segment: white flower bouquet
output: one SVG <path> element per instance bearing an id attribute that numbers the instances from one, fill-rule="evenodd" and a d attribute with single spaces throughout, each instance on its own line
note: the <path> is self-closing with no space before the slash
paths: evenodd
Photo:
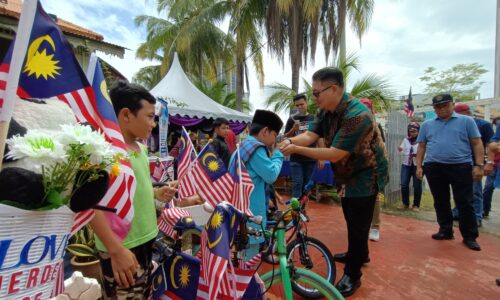
<path id="1" fill-rule="evenodd" d="M 104 176 L 108 179 L 108 172 L 113 176 L 118 176 L 120 171 L 118 163 L 123 157 L 112 149 L 111 144 L 107 142 L 102 134 L 92 130 L 91 126 L 73 125 L 61 125 L 60 131 L 42 130 L 30 130 L 23 136 L 15 136 L 6 141 L 10 151 L 5 157 L 9 158 L 26 160 L 34 172 L 41 174 L 44 193 L 41 205 L 37 205 L 36 209 L 49 209 L 56 208 L 69 203 L 75 193 L 86 184 L 95 181 Z"/>

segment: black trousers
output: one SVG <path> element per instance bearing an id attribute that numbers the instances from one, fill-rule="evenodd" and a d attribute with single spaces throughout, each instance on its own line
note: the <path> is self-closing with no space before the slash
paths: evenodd
<path id="1" fill-rule="evenodd" d="M 448 234 L 453 232 L 453 219 L 450 200 L 450 185 L 452 190 L 456 206 L 459 211 L 459 228 L 463 238 L 466 240 L 475 240 L 478 236 L 478 230 L 473 205 L 473 190 L 472 167 L 469 163 L 459 164 L 426 163 L 423 168 L 432 194 L 434 199 L 434 205 L 440 230 L 438 231 Z"/>
<path id="2" fill-rule="evenodd" d="M 345 197 L 341 199 L 342 207 L 347 226 L 348 240 L 348 248 L 344 273 L 355 279 L 360 278 L 362 274 L 361 269 L 362 266 L 369 254 L 368 245 L 368 237 L 373 215 L 375 202 L 377 195 L 365 197 Z"/>

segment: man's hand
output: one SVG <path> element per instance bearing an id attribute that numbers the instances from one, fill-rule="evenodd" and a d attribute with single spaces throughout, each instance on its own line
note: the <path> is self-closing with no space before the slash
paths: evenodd
<path id="1" fill-rule="evenodd" d="M 417 178 L 420 180 L 424 179 L 423 178 L 423 169 L 422 167 L 418 167 L 417 165 L 416 174 Z"/>
<path id="2" fill-rule="evenodd" d="M 488 163 L 486 164 L 485 165 L 483 171 L 484 172 L 484 176 L 488 176 L 492 174 L 494 169 L 494 168 L 493 164 L 489 163 Z"/>
<path id="3" fill-rule="evenodd" d="M 293 127 L 292 126 L 292 131 L 294 131 L 294 132 L 299 130 L 300 128 L 300 122 L 296 121 L 295 120 Z"/>
<path id="4" fill-rule="evenodd" d="M 323 169 L 325 165 L 325 161 L 321 160 L 318 160 L 318 170 L 322 170 Z"/>
<path id="5" fill-rule="evenodd" d="M 172 199 L 175 195 L 175 193 L 177 190 L 169 185 L 166 185 L 159 188 L 155 189 L 154 190 L 154 195 L 156 199 L 162 202 L 168 202 L 172 200 Z"/>
<path id="6" fill-rule="evenodd" d="M 472 175 L 474 181 L 480 181 L 483 175 L 483 171 L 482 167 L 478 166 L 474 166 L 473 168 Z"/>
<path id="7" fill-rule="evenodd" d="M 113 253 L 109 253 L 111 257 L 111 261 L 114 278 L 119 286 L 127 288 L 135 284 L 134 275 L 139 267 L 139 264 L 134 254 L 128 249 L 122 246 L 123 247 L 119 247 L 117 251 Z"/>
<path id="8" fill-rule="evenodd" d="M 293 144 L 291 144 L 285 140 L 285 141 L 280 144 L 280 149 L 283 154 L 283 155 L 287 156 L 296 152 L 297 148 L 297 146 Z"/>

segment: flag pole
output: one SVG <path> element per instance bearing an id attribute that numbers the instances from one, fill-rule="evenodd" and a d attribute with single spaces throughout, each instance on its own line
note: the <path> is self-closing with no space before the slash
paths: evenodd
<path id="1" fill-rule="evenodd" d="M 28 46 L 32 27 L 34 22 L 38 1 L 36 0 L 25 0 L 21 12 L 16 36 L 13 41 L 14 45 L 7 78 L 5 96 L 2 109 L 0 116 L 0 168 L 1 170 L 4 153 L 4 150 L 10 122 L 16 97 L 20 74 Z"/>
<path id="2" fill-rule="evenodd" d="M 239 192 L 239 200 L 240 202 L 243 201 L 243 194 L 242 183 L 241 164 L 240 150 L 240 146 L 241 145 L 237 144 L 237 150 L 236 148 L 237 153 L 238 163 L 238 168 L 239 188 L 238 186 Z M 245 211 L 243 211 L 244 214 L 248 213 Z M 242 206 L 244 209 L 243 205 Z"/>

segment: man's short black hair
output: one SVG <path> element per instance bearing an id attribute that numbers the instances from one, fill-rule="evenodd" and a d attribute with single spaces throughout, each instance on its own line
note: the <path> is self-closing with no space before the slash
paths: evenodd
<path id="1" fill-rule="evenodd" d="M 114 82 L 110 89 L 109 94 L 111 100 L 116 114 L 117 116 L 123 108 L 127 108 L 135 115 L 142 107 L 141 101 L 144 100 L 152 104 L 156 103 L 155 97 L 148 92 L 145 88 L 139 85 L 127 82 L 123 80 L 118 81 Z"/>
<path id="2" fill-rule="evenodd" d="M 221 126 L 222 125 L 229 125 L 229 123 L 227 119 L 220 117 L 218 118 L 216 118 L 213 123 L 213 127 L 214 129 Z"/>
<path id="3" fill-rule="evenodd" d="M 312 79 L 314 81 L 329 82 L 333 84 L 335 84 L 342 88 L 344 87 L 344 80 L 342 71 L 338 68 L 332 67 L 326 67 L 317 71 L 313 74 Z"/>
<path id="4" fill-rule="evenodd" d="M 299 100 L 304 99 L 307 103 L 307 95 L 305 93 L 301 93 L 296 95 L 293 97 L 293 100 L 294 102 Z"/>

